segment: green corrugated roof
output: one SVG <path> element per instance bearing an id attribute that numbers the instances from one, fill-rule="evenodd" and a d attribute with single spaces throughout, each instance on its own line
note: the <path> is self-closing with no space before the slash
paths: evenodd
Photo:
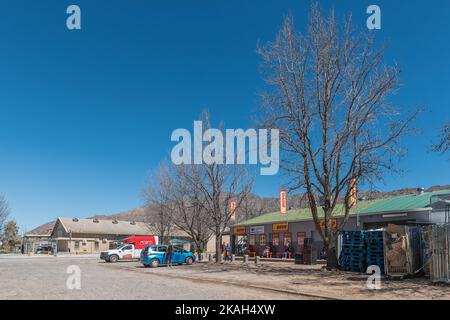
<path id="1" fill-rule="evenodd" d="M 385 212 L 392 212 L 414 210 L 426 208 L 430 207 L 430 200 L 431 196 L 443 194 L 450 193 L 450 190 L 440 190 L 442 191 L 437 191 L 420 194 L 398 196 L 390 198 L 384 199 L 375 203 L 363 210 L 360 210 L 360 213 L 365 214 L 369 214 Z"/>
<path id="2" fill-rule="evenodd" d="M 307 220 L 311 220 L 312 216 L 309 208 L 301 208 L 303 209 L 292 210 L 288 211 L 286 215 L 282 216 L 279 212 L 270 213 L 259 216 L 239 223 L 234 226 L 244 226 L 262 224 L 266 224 L 280 222 L 286 222 Z M 371 201 L 359 201 L 358 205 L 359 210 L 364 209 L 373 203 L 382 200 L 373 200 Z M 338 217 L 344 215 L 343 204 L 337 204 L 334 211 L 334 216 Z M 319 217 L 323 217 L 323 212 L 322 208 L 318 208 Z"/>
<path id="3" fill-rule="evenodd" d="M 382 199 L 358 202 L 358 212 L 361 214 L 373 214 L 391 212 L 406 211 L 430 207 L 430 200 L 431 196 L 446 193 L 450 193 L 450 190 L 442 190 L 429 193 L 399 196 L 386 199 Z M 244 226 L 275 223 L 280 222 L 307 221 L 313 219 L 309 208 L 301 208 L 303 209 L 292 210 L 288 211 L 287 215 L 283 216 L 278 212 L 265 214 L 236 224 L 235 226 Z M 342 204 L 338 204 L 334 211 L 334 216 L 337 217 L 342 216 L 344 213 Z M 323 217 L 323 212 L 322 208 L 318 208 L 319 213 L 319 217 Z M 352 210 L 351 214 L 356 214 L 356 210 Z"/>

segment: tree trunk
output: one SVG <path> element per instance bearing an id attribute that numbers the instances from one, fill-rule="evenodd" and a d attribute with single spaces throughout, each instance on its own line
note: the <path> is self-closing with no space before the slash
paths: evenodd
<path id="1" fill-rule="evenodd" d="M 216 234 L 215 243 L 216 249 L 215 247 L 216 255 L 216 260 L 215 258 L 216 263 L 218 263 L 222 262 L 221 242 L 221 234 Z"/>
<path id="2" fill-rule="evenodd" d="M 337 269 L 338 267 L 338 261 L 336 248 L 332 243 L 331 247 L 329 244 L 326 248 L 327 262 L 327 269 Z"/>

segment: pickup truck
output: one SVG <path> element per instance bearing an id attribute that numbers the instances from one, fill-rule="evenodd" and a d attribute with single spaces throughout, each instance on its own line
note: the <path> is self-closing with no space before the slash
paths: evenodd
<path id="1" fill-rule="evenodd" d="M 102 252 L 101 253 L 99 258 L 107 262 L 116 262 L 120 260 L 128 260 L 139 259 L 142 249 L 150 245 L 158 244 L 158 236 L 150 236 L 146 237 L 142 236 L 143 237 L 133 237 L 127 238 L 123 240 L 124 243 L 115 249 L 110 250 Z"/>

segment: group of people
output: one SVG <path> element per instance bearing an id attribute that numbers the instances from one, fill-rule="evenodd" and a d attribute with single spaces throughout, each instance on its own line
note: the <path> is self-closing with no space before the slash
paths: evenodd
<path id="1" fill-rule="evenodd" d="M 292 246 L 291 246 L 290 242 L 287 242 L 284 249 L 282 256 L 282 258 L 290 258 L 292 254 L 293 250 Z M 268 258 L 272 258 L 274 251 L 274 250 L 273 246 L 266 246 L 263 252 L 263 257 Z"/>

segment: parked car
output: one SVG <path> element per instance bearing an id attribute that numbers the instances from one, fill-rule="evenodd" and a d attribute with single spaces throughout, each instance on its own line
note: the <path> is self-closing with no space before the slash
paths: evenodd
<path id="1" fill-rule="evenodd" d="M 140 263 L 146 267 L 158 267 L 159 265 L 166 264 L 166 259 L 167 245 L 155 245 L 153 246 L 149 246 L 142 250 L 140 257 Z M 178 264 L 180 265 L 184 263 L 191 265 L 195 260 L 195 255 L 191 252 L 185 250 L 179 247 L 174 246 L 172 256 L 172 264 Z"/>
<path id="2" fill-rule="evenodd" d="M 42 246 L 38 247 L 35 251 L 36 254 L 49 254 L 53 252 L 53 247 L 51 246 Z"/>
<path id="3" fill-rule="evenodd" d="M 158 236 L 137 236 L 135 237 L 130 237 L 123 240 L 124 244 L 115 249 L 105 251 L 100 253 L 100 259 L 104 260 L 107 262 L 116 262 L 119 260 L 128 260 L 139 259 L 142 249 L 149 245 L 153 245 L 158 243 Z"/>

